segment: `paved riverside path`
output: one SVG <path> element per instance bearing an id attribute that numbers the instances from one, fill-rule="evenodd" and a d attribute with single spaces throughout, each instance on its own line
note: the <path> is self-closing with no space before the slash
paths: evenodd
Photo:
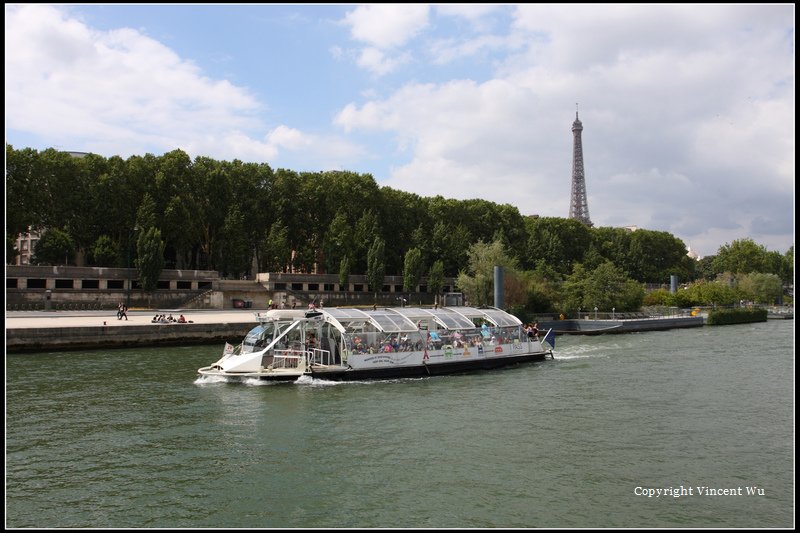
<path id="1" fill-rule="evenodd" d="M 154 309 L 128 311 L 128 320 L 118 320 L 116 316 L 116 310 L 90 311 L 6 311 L 5 330 L 18 329 L 41 328 L 75 328 L 100 326 L 119 327 L 151 325 L 153 317 L 157 314 L 172 315 L 176 320 L 182 313 L 187 321 L 197 324 L 219 324 L 258 323 L 255 313 L 266 312 L 266 309 L 228 310 L 184 310 Z M 174 324 L 179 327 L 184 324 Z"/>

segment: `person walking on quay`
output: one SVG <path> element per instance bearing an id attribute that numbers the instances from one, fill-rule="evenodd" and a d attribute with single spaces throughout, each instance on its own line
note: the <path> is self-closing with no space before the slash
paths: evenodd
<path id="1" fill-rule="evenodd" d="M 120 318 L 120 321 L 123 316 L 127 322 L 128 319 L 127 314 L 128 309 L 126 305 L 120 304 L 119 320 Z"/>
<path id="2" fill-rule="evenodd" d="M 117 319 L 120 320 L 121 320 L 123 312 L 123 304 L 121 301 L 118 305 L 117 314 Z"/>

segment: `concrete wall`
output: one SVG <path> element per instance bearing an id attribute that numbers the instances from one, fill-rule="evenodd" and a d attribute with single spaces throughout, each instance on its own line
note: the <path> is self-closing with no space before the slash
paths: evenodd
<path id="1" fill-rule="evenodd" d="M 220 343 L 220 357 L 225 341 L 237 345 L 251 328 L 257 324 L 254 319 L 254 323 L 216 324 L 156 324 L 120 327 L 112 326 L 55 328 L 23 328 L 6 330 L 6 349 L 8 353 L 19 352 L 57 350 L 86 349 L 145 346 L 180 345 L 210 343 Z"/>
<path id="2" fill-rule="evenodd" d="M 163 270 L 159 280 L 160 288 L 155 291 L 147 293 L 139 289 L 136 269 L 95 267 L 8 265 L 6 269 L 6 306 L 7 310 L 26 309 L 112 309 L 122 302 L 133 308 L 174 308 L 209 290 L 217 289 L 220 281 L 218 273 L 214 271 L 176 270 Z"/>
<path id="3" fill-rule="evenodd" d="M 90 267 L 40 266 L 25 265 L 6 267 L 6 309 L 11 310 L 114 309 L 121 301 L 133 309 L 235 309 L 237 301 L 248 302 L 253 309 L 267 309 L 270 298 L 278 306 L 306 308 L 313 300 L 318 306 L 321 300 L 325 306 L 370 306 L 376 302 L 376 295 L 368 290 L 366 276 L 350 276 L 347 290 L 339 290 L 338 275 L 270 273 L 259 274 L 257 280 L 222 280 L 216 271 L 164 270 L 159 281 L 162 287 L 148 294 L 136 287 L 138 274 L 135 269 Z M 403 297 L 406 305 L 434 305 L 435 295 L 428 292 L 416 292 L 406 293 L 402 291 L 403 278 L 399 276 L 386 276 L 384 284 L 388 290 L 377 294 L 377 306 L 399 306 Z M 446 288 L 450 288 L 455 281 L 448 277 L 445 281 Z"/>

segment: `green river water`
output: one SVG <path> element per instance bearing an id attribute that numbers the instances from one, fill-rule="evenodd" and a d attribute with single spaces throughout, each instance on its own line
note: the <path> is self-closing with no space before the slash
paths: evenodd
<path id="1" fill-rule="evenodd" d="M 6 526 L 13 528 L 378 528 L 471 528 L 586 527 L 637 528 L 748 527 L 789 528 L 794 526 L 794 320 L 619 335 L 558 337 L 554 360 L 493 371 L 442 377 L 350 383 L 236 384 L 199 380 L 195 370 L 218 359 L 222 346 L 103 350 L 6 355 Z"/>

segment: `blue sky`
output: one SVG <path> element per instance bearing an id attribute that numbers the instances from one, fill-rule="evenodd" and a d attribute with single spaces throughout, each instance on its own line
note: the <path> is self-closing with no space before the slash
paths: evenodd
<path id="1" fill-rule="evenodd" d="M 6 4 L 6 142 L 17 148 L 55 148 L 105 155 L 161 154 L 179 148 L 194 156 L 268 163 L 273 167 L 305 171 L 340 169 L 372 174 L 379 184 L 425 196 L 484 199 L 515 205 L 523 215 L 565 216 L 569 214 L 573 119 L 579 102 L 589 213 L 595 226 L 634 226 L 673 233 L 700 255 L 714 254 L 721 245 L 746 237 L 782 254 L 794 243 L 795 117 L 795 14 L 793 5 L 382 5 L 44 5 Z"/>

